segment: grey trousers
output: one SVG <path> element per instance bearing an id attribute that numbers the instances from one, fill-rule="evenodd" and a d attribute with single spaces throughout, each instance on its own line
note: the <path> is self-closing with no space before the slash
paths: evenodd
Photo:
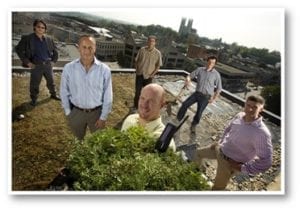
<path id="1" fill-rule="evenodd" d="M 43 76 L 45 77 L 46 81 L 47 88 L 48 88 L 51 95 L 56 95 L 55 87 L 54 83 L 52 67 L 50 63 L 49 64 L 35 65 L 35 67 L 31 70 L 30 87 L 30 96 L 32 100 L 36 100 L 38 96 L 39 92 L 39 86 L 41 82 Z"/>
<path id="2" fill-rule="evenodd" d="M 80 110 L 74 107 L 71 112 L 67 117 L 68 122 L 71 130 L 78 140 L 83 140 L 86 133 L 86 132 L 87 126 L 92 134 L 93 133 L 99 129 L 94 125 L 99 118 L 101 114 L 101 108 L 98 109 L 88 113 Z"/>

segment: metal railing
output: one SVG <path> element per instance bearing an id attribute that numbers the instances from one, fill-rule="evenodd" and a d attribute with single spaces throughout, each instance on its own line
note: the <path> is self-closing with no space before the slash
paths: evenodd
<path id="1" fill-rule="evenodd" d="M 243 99 L 232 93 L 223 89 L 222 88 L 221 96 L 243 107 L 245 103 L 245 99 Z M 281 117 L 269 111 L 265 110 L 263 110 L 262 115 L 266 118 L 271 122 L 279 126 L 281 125 Z M 187 76 L 189 73 L 187 71 L 183 70 L 160 69 L 158 73 L 158 74 L 163 75 L 176 75 Z M 21 66 L 12 66 L 12 71 L 15 72 L 19 73 L 30 72 L 30 68 L 25 68 Z M 135 69 L 129 68 L 127 69 L 111 69 L 112 73 L 129 73 L 131 74 L 135 72 Z M 56 72 L 62 72 L 63 68 L 64 67 L 53 67 L 53 71 Z"/>

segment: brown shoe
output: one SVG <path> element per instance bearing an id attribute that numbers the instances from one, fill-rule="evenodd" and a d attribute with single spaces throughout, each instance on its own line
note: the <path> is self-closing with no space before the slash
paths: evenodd
<path id="1" fill-rule="evenodd" d="M 50 98 L 56 100 L 60 101 L 61 100 L 59 96 L 55 95 L 51 95 Z"/>
<path id="2" fill-rule="evenodd" d="M 191 125 L 190 129 L 191 131 L 191 133 L 196 133 L 196 125 Z"/>

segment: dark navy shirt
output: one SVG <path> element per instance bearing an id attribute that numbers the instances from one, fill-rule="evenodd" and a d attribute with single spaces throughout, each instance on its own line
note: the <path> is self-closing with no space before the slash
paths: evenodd
<path id="1" fill-rule="evenodd" d="M 38 37 L 35 35 L 33 40 L 34 46 L 34 53 L 33 60 L 36 61 L 44 61 L 51 60 L 48 49 L 45 37 L 42 38 L 42 40 Z"/>

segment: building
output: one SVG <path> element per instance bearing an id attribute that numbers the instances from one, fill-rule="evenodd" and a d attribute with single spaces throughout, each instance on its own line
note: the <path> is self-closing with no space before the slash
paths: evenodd
<path id="1" fill-rule="evenodd" d="M 104 36 L 97 38 L 96 39 L 96 57 L 102 61 L 117 61 L 117 57 L 119 53 L 122 54 L 124 54 L 125 49 L 125 45 L 124 41 L 120 40 L 121 39 L 116 39 L 108 37 L 102 37 Z"/>
<path id="2" fill-rule="evenodd" d="M 125 60 L 124 67 L 130 68 L 134 68 L 135 60 L 136 54 L 137 56 L 138 51 L 141 47 L 145 46 L 147 42 L 147 37 L 143 36 L 145 35 L 140 35 L 133 31 L 131 31 L 128 35 L 125 40 L 125 51 L 124 56 Z"/>
<path id="3" fill-rule="evenodd" d="M 186 29 L 188 33 L 191 33 L 192 31 L 193 19 L 189 19 L 188 22 Z"/>
<path id="4" fill-rule="evenodd" d="M 188 48 L 187 57 L 194 59 L 204 59 L 204 60 L 210 55 L 216 55 L 214 56 L 219 57 L 219 53 L 217 49 L 206 46 L 206 47 L 194 44 L 190 44 Z"/>
<path id="5" fill-rule="evenodd" d="M 185 29 L 186 22 L 186 18 L 182 18 L 181 21 L 180 27 L 178 32 L 180 35 L 184 33 Z"/>
<path id="6" fill-rule="evenodd" d="M 161 50 L 162 56 L 163 68 L 172 69 L 183 69 L 184 63 L 184 62 L 186 58 L 175 46 L 171 45 L 164 47 Z"/>
<path id="7" fill-rule="evenodd" d="M 184 36 L 189 34 L 193 31 L 192 30 L 193 19 L 189 19 L 187 25 L 186 24 L 186 18 L 182 18 L 179 30 L 179 36 Z"/>

